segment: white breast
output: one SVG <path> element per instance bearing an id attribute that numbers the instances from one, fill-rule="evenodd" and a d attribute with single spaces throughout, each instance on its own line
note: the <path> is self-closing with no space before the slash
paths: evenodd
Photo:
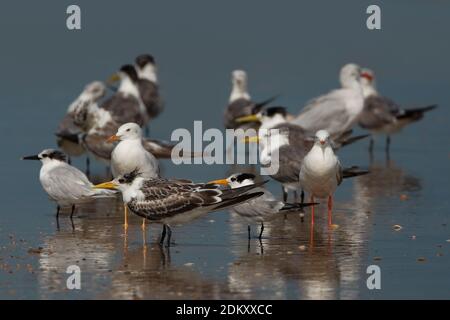
<path id="1" fill-rule="evenodd" d="M 138 169 L 143 178 L 154 178 L 158 177 L 159 170 L 157 160 L 147 151 L 143 148 L 141 140 L 126 140 L 120 142 L 115 148 L 112 153 L 111 160 L 111 170 L 114 177 L 121 175 L 126 174 Z"/>
<path id="2" fill-rule="evenodd" d="M 301 185 L 304 190 L 319 198 L 325 198 L 333 193 L 337 187 L 337 176 L 338 160 L 330 146 L 324 149 L 318 146 L 314 146 L 311 150 L 305 157 L 303 161 L 299 176 Z"/>

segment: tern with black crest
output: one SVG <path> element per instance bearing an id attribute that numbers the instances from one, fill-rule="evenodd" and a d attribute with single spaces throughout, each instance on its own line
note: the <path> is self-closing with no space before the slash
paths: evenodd
<path id="1" fill-rule="evenodd" d="M 244 218 L 249 223 L 248 228 L 248 239 L 251 239 L 251 230 L 250 223 L 260 223 L 261 227 L 259 235 L 261 241 L 264 229 L 264 222 L 274 219 L 284 213 L 291 211 L 297 212 L 310 205 L 309 203 L 287 203 L 277 200 L 271 192 L 262 187 L 258 187 L 253 190 L 255 191 L 264 193 L 260 197 L 252 199 L 231 208 L 230 211 L 235 213 Z M 240 187 L 255 185 L 255 175 L 250 173 L 236 173 L 225 179 L 211 181 L 210 183 L 224 185 L 230 187 L 231 189 L 242 188 Z"/>
<path id="2" fill-rule="evenodd" d="M 138 79 L 137 83 L 141 99 L 145 106 L 148 117 L 152 119 L 158 116 L 162 111 L 164 106 L 161 98 L 159 92 L 158 80 L 157 75 L 157 70 L 155 60 L 153 56 L 149 54 L 143 54 L 136 57 L 135 62 L 135 67 L 138 75 Z"/>
<path id="3" fill-rule="evenodd" d="M 144 179 L 136 169 L 128 174 L 122 175 L 109 182 L 103 183 L 95 186 L 96 188 L 117 189 L 121 191 L 123 197 L 123 201 L 132 212 L 154 223 L 159 223 L 163 224 L 163 232 L 161 237 L 160 244 L 163 244 L 167 232 L 168 234 L 167 246 L 171 245 L 171 225 L 176 224 L 183 224 L 202 216 L 209 212 L 228 208 L 262 195 L 262 192 L 252 192 L 259 184 L 233 189 L 221 189 L 220 184 L 196 183 L 188 180 Z"/>

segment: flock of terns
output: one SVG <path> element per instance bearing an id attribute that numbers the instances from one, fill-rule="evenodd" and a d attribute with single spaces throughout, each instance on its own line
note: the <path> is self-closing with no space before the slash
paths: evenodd
<path id="1" fill-rule="evenodd" d="M 224 114 L 224 124 L 227 129 L 258 128 L 258 135 L 246 138 L 247 143 L 258 142 L 260 149 L 260 165 L 264 167 L 277 162 L 279 170 L 269 176 L 281 184 L 284 200 L 280 200 L 264 187 L 265 181 L 260 182 L 253 173 L 235 173 L 226 178 L 198 184 L 185 179 L 168 179 L 161 177 L 158 158 L 171 158 L 172 144 L 148 138 L 148 123 L 162 112 L 164 107 L 159 91 L 155 59 L 149 53 L 136 57 L 134 65 L 125 65 L 105 83 L 97 81 L 90 83 L 70 106 L 56 133 L 59 147 L 65 152 L 48 148 L 36 155 L 23 157 L 23 160 L 41 160 L 40 183 L 51 199 L 57 203 L 57 218 L 61 207 L 71 207 L 71 219 L 76 205 L 100 198 L 115 198 L 121 193 L 124 205 L 124 227 L 128 226 L 127 218 L 128 210 L 143 218 L 142 228 L 147 221 L 163 224 L 160 245 L 167 238 L 167 247 L 171 244 L 171 226 L 186 223 L 213 211 L 228 209 L 249 221 L 247 237 L 251 238 L 250 223 L 261 223 L 260 241 L 264 230 L 264 222 L 286 213 L 302 211 L 307 206 L 311 206 L 311 225 L 314 226 L 314 207 L 316 198 L 328 200 L 328 224 L 330 228 L 337 226 L 332 223 L 333 195 L 343 179 L 370 173 L 355 166 L 343 167 L 335 153 L 339 148 L 364 138 L 369 135 L 352 136 L 352 128 L 357 124 L 375 134 L 387 134 L 386 152 L 389 152 L 390 136 L 405 126 L 422 118 L 425 112 L 434 109 L 435 105 L 405 110 L 391 100 L 380 95 L 376 89 L 374 72 L 350 63 L 342 67 L 339 78 L 341 87 L 310 101 L 296 116 L 288 113 L 285 107 L 269 106 L 277 97 L 259 103 L 254 102 L 248 92 L 246 71 L 238 70 L 232 72 L 232 89 L 229 102 Z M 105 163 L 114 180 L 94 185 L 88 178 L 90 157 Z M 79 156 L 87 152 L 86 174 L 70 164 L 70 157 Z M 289 191 L 294 191 L 294 202 L 287 202 Z M 304 202 L 304 192 L 310 194 L 310 202 Z M 104 98 L 108 90 L 112 91 L 111 96 Z M 372 137 L 369 151 L 373 152 Z M 118 88 L 112 86 L 119 80 Z"/>

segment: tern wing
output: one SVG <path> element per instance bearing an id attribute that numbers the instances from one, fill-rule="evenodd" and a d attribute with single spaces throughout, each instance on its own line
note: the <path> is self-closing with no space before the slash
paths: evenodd
<path id="1" fill-rule="evenodd" d="M 396 103 L 389 99 L 385 97 L 381 96 L 371 95 L 365 99 L 363 112 L 361 114 L 359 121 L 360 127 L 367 129 L 377 129 L 389 124 L 397 122 L 395 115 L 399 112 L 400 108 Z"/>
<path id="2" fill-rule="evenodd" d="M 162 111 L 164 107 L 159 94 L 159 89 L 157 84 L 153 82 L 146 79 L 138 79 L 138 86 L 141 98 L 146 108 L 148 114 L 152 119 L 159 115 Z"/>
<path id="3" fill-rule="evenodd" d="M 279 149 L 278 157 L 279 161 L 278 172 L 271 177 L 282 183 L 298 182 L 301 165 L 304 157 L 311 148 L 313 144 L 313 141 L 309 139 L 302 128 L 294 124 L 286 123 L 274 127 L 273 129 L 277 129 L 283 132 L 287 132 L 289 144 L 281 146 Z"/>
<path id="4" fill-rule="evenodd" d="M 342 183 L 343 177 L 343 170 L 341 165 L 339 161 L 340 160 L 337 160 L 336 167 L 336 175 L 337 185 L 340 185 Z"/>
<path id="5" fill-rule="evenodd" d="M 78 170 L 78 169 L 67 164 L 63 164 L 53 168 L 48 171 L 45 179 L 42 181 L 44 188 L 55 201 L 66 199 L 79 200 L 90 196 L 95 193 L 92 188 L 92 184 L 88 179 L 85 174 Z"/>
<path id="6" fill-rule="evenodd" d="M 224 116 L 224 123 L 226 128 L 230 128 L 234 129 L 241 125 L 237 123 L 235 121 L 237 118 L 252 114 L 252 110 L 254 105 L 250 100 L 242 98 L 235 100 L 228 105 L 225 111 Z"/>
<path id="7" fill-rule="evenodd" d="M 219 185 L 209 184 L 201 184 L 189 183 L 186 181 L 158 179 L 144 180 L 141 190 L 144 195 L 144 200 L 133 199 L 128 203 L 128 207 L 136 214 L 145 217 L 150 220 L 158 220 L 174 216 L 183 213 L 193 211 L 198 209 L 204 211 L 212 211 L 219 207 L 238 204 L 239 197 L 243 197 L 247 199 L 254 197 L 253 194 L 246 194 L 251 188 L 246 187 L 235 189 L 220 190 Z"/>
<path id="8" fill-rule="evenodd" d="M 144 120 L 141 113 L 140 109 L 139 100 L 135 97 L 130 95 L 126 96 L 122 93 L 118 92 L 104 102 L 100 107 L 109 110 L 114 120 L 120 125 L 125 123 L 132 122 L 136 123 L 140 126 L 144 125 Z"/>
<path id="9" fill-rule="evenodd" d="M 161 179 L 153 179 L 151 180 L 145 180 L 141 188 L 141 190 L 144 195 L 144 199 L 140 200 L 134 199 L 128 203 L 129 208 L 135 213 L 151 220 L 157 220 L 173 216 L 185 212 L 193 210 L 220 202 L 220 190 L 216 189 L 208 188 L 203 189 L 201 184 L 192 184 Z"/>
<path id="10" fill-rule="evenodd" d="M 83 136 L 82 141 L 85 148 L 96 157 L 106 160 L 110 160 L 112 152 L 115 146 L 113 143 L 107 142 L 107 139 L 117 132 L 119 126 L 116 121 L 111 120 L 106 123 L 100 128 L 95 128 L 89 131 L 89 133 Z"/>
<path id="11" fill-rule="evenodd" d="M 345 97 L 341 90 L 334 90 L 327 94 L 310 101 L 302 110 L 300 113 L 292 122 L 300 126 L 312 134 L 315 134 L 318 130 L 325 129 L 333 136 L 337 133 L 342 132 L 350 121 L 351 120 L 346 108 Z"/>

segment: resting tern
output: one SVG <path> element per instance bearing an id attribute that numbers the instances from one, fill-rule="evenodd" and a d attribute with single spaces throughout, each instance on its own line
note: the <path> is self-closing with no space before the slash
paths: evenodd
<path id="1" fill-rule="evenodd" d="M 258 103 L 253 102 L 247 88 L 247 73 L 242 70 L 236 70 L 232 72 L 232 89 L 228 105 L 224 113 L 224 120 L 225 128 L 232 129 L 242 128 L 246 129 L 251 127 L 256 128 L 257 126 L 252 124 L 248 125 L 242 123 L 236 122 L 236 119 L 258 112 L 261 108 L 274 100 L 276 96 L 262 102 Z"/>
<path id="2" fill-rule="evenodd" d="M 120 84 L 117 92 L 104 102 L 101 107 L 111 112 L 112 117 L 119 125 L 130 122 L 138 123 L 142 127 L 147 123 L 148 119 L 147 111 L 139 93 L 138 84 L 139 79 L 135 68 L 131 65 L 125 65 L 121 67 L 119 72 L 110 77 L 107 83 L 115 82 L 116 80 L 120 80 Z"/>
<path id="3" fill-rule="evenodd" d="M 150 119 L 157 117 L 163 110 L 163 104 L 159 94 L 159 90 L 157 77 L 155 60 L 153 56 L 148 54 L 143 54 L 136 57 L 135 62 L 135 66 L 138 76 L 138 80 L 137 82 L 140 96 L 146 108 L 147 114 Z"/>
<path id="4" fill-rule="evenodd" d="M 60 151 L 52 149 L 46 149 L 36 155 L 22 157 L 22 160 L 40 160 L 42 164 L 39 177 L 43 188 L 47 193 L 51 199 L 57 203 L 57 218 L 59 215 L 60 207 L 71 206 L 72 209 L 70 217 L 72 218 L 75 210 L 75 205 L 89 201 L 94 198 L 114 196 L 114 192 L 106 190 L 101 190 L 95 189 L 93 185 L 88 179 L 85 174 L 76 168 L 66 163 L 66 155 Z"/>
<path id="5" fill-rule="evenodd" d="M 264 222 L 272 220 L 281 214 L 293 210 L 298 211 L 303 209 L 304 207 L 312 205 L 308 203 L 287 203 L 277 200 L 271 192 L 264 188 L 259 187 L 254 189 L 255 192 L 263 192 L 262 196 L 247 201 L 231 208 L 230 211 L 235 213 L 244 218 L 249 223 L 248 228 L 248 240 L 251 237 L 250 232 L 251 232 L 250 223 L 261 223 L 259 238 L 261 241 L 264 228 Z M 208 183 L 226 185 L 232 189 L 241 188 L 241 187 L 255 185 L 255 175 L 250 173 L 235 173 L 225 179 L 215 180 Z"/>

